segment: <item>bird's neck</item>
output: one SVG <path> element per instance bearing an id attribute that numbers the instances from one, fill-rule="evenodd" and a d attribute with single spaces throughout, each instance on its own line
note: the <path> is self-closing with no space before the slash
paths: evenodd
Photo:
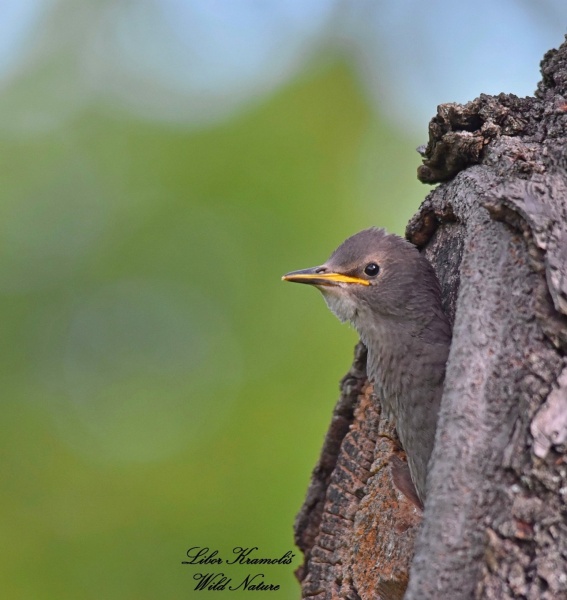
<path id="1" fill-rule="evenodd" d="M 410 367 L 412 355 L 415 351 L 416 342 L 409 332 L 401 330 L 395 327 L 388 327 L 383 324 L 379 324 L 359 330 L 362 340 L 368 348 L 368 363 L 367 368 L 369 377 L 375 385 L 377 391 L 380 395 L 388 397 L 398 396 L 404 394 L 404 375 Z"/>
<path id="2" fill-rule="evenodd" d="M 385 405 L 386 411 L 396 417 L 405 409 L 399 404 L 405 399 L 420 394 L 426 397 L 431 389 L 442 385 L 450 341 L 450 333 L 446 322 L 440 322 L 437 329 L 433 320 L 432 328 L 428 329 L 408 323 L 386 319 L 374 319 L 366 322 L 363 328 L 357 328 L 368 350 L 368 362 L 367 369 L 369 378 L 374 384 L 376 391 Z"/>

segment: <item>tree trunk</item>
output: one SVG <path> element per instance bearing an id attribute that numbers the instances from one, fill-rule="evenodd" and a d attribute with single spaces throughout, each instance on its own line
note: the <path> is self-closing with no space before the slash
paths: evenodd
<path id="1" fill-rule="evenodd" d="M 442 104 L 430 124 L 430 138 L 417 176 L 426 183 L 444 182 L 427 197 L 405 232 L 433 263 L 442 285 L 445 306 L 454 326 L 435 447 L 430 467 L 428 496 L 423 514 L 393 486 L 391 463 L 404 455 L 395 442 L 395 429 L 381 416 L 380 405 L 365 377 L 366 353 L 361 343 L 357 346 L 354 363 L 341 385 L 341 396 L 304 504 L 295 524 L 296 541 L 306 558 L 298 573 L 304 597 L 363 599 L 432 599 L 507 598 L 550 599 L 567 598 L 567 189 L 567 41 L 559 49 L 548 52 L 542 62 L 542 80 L 534 97 L 521 99 L 512 95 L 482 96 L 466 105 Z"/>

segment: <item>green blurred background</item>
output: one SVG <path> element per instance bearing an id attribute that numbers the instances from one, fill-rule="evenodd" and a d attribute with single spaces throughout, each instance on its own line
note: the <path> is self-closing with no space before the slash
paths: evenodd
<path id="1" fill-rule="evenodd" d="M 369 225 L 380 225 L 400 234 L 428 190 L 414 178 L 419 159 L 414 147 L 426 140 L 426 118 L 414 129 L 379 110 L 353 61 L 335 45 L 312 52 L 280 83 L 220 117 L 189 125 L 181 119 L 160 119 L 112 105 L 92 91 L 87 103 L 70 94 L 64 83 L 73 79 L 76 47 L 61 43 L 45 63 L 29 61 L 11 72 L 1 90 L 0 287 L 3 394 L 0 421 L 0 588 L 3 599 L 170 599 L 196 596 L 194 573 L 224 571 L 236 584 L 249 573 L 264 572 L 267 581 L 281 587 L 269 597 L 297 598 L 300 590 L 292 575 L 301 558 L 293 543 L 292 524 L 305 494 L 338 393 L 338 381 L 350 366 L 356 334 L 336 321 L 315 291 L 281 283 L 282 273 L 320 263 L 347 236 Z M 227 559 L 235 546 L 260 548 L 254 556 L 279 557 L 291 549 L 296 555 L 292 566 L 202 568 L 181 565 L 188 547 L 208 547 Z M 44 44 L 69 25 L 58 3 L 37 16 Z M 46 118 L 45 106 L 76 106 L 63 117 Z M 230 598 L 249 598 L 251 592 L 235 591 Z"/>

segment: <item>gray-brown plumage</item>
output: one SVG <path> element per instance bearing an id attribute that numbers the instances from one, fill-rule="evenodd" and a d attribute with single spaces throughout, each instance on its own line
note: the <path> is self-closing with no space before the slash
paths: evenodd
<path id="1" fill-rule="evenodd" d="M 342 243 L 324 265 L 284 275 L 283 280 L 314 285 L 322 292 L 329 307 L 341 321 L 350 321 L 357 330 L 368 349 L 368 375 L 387 415 L 395 420 L 398 436 L 407 455 L 409 470 L 419 498 L 424 501 L 426 494 L 426 480 L 429 460 L 432 452 L 448 354 L 451 340 L 451 327 L 442 307 L 440 286 L 432 266 L 411 243 L 382 229 L 372 228 L 359 232 Z"/>

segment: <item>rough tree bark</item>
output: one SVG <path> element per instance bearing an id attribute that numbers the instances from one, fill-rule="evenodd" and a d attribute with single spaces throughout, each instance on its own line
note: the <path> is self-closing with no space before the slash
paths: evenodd
<path id="1" fill-rule="evenodd" d="M 341 395 L 303 507 L 295 523 L 296 541 L 306 558 L 298 573 L 304 597 L 359 599 L 431 599 L 506 598 L 567 599 L 567 225 L 567 42 L 546 54 L 541 64 L 542 78 L 534 97 L 521 99 L 512 95 L 482 96 L 466 105 L 442 104 L 430 124 L 430 138 L 417 176 L 426 183 L 444 182 L 429 194 L 405 233 L 431 260 L 441 281 L 446 309 L 455 323 L 435 447 L 429 478 L 429 493 L 423 515 L 395 489 L 388 464 L 403 457 L 395 443 L 395 430 L 380 414 L 380 399 L 374 397 L 365 373 L 366 353 L 361 343 L 356 347 L 354 363 L 341 385 Z"/>

